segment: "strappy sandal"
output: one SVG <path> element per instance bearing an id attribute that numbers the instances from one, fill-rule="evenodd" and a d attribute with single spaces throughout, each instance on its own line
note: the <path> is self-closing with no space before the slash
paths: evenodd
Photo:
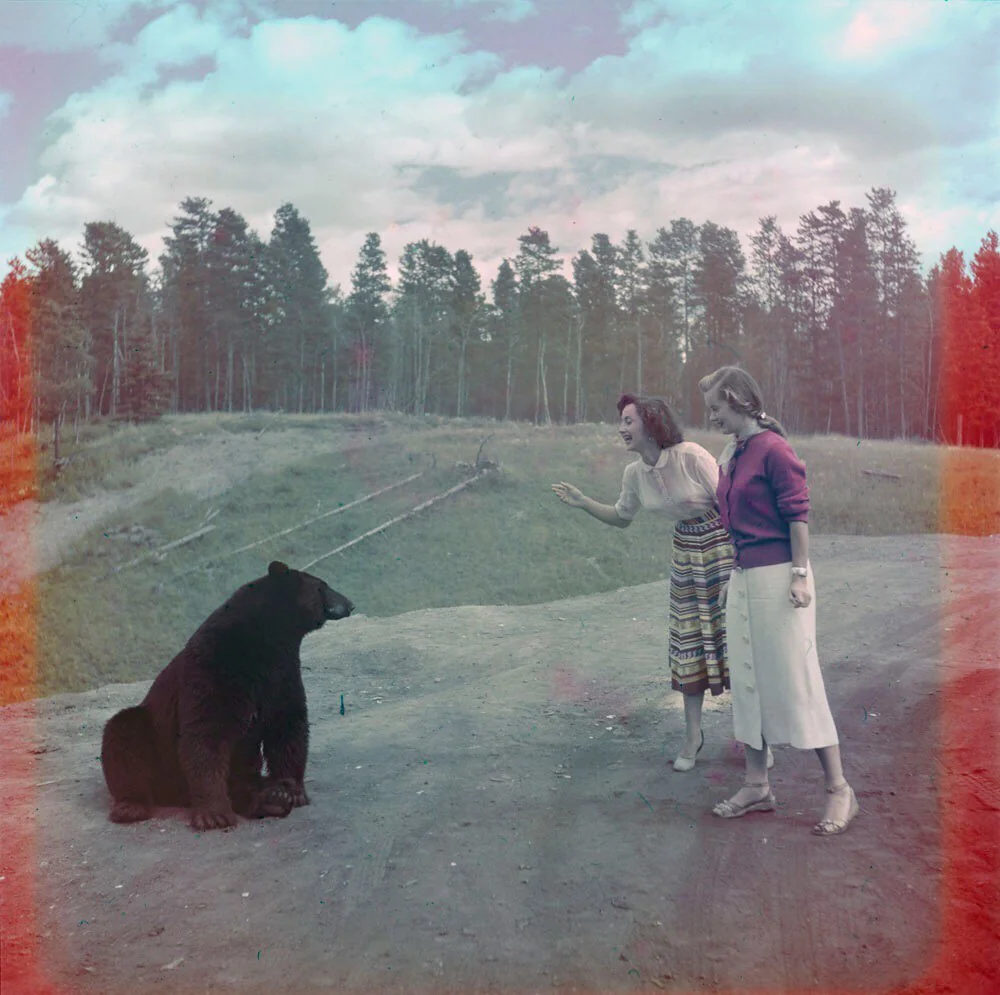
<path id="1" fill-rule="evenodd" d="M 846 781 L 844 783 L 833 788 L 827 788 L 826 791 L 831 794 L 841 792 L 846 786 L 850 793 L 851 800 L 847 818 L 842 821 L 827 819 L 822 820 L 812 827 L 813 835 L 824 837 L 838 835 L 844 832 L 860 811 L 860 807 L 853 789 Z"/>
<path id="2" fill-rule="evenodd" d="M 702 730 L 700 744 L 695 752 L 695 756 L 691 757 L 680 754 L 673 763 L 673 770 L 684 772 L 689 771 L 695 767 L 697 754 L 699 753 L 704 745 L 704 733 Z"/>
<path id="3" fill-rule="evenodd" d="M 735 802 L 732 798 L 724 800 L 713 807 L 713 814 L 722 818 L 739 818 L 750 812 L 758 811 L 765 812 L 774 811 L 776 807 L 776 798 L 766 782 L 758 783 L 743 782 L 745 787 L 769 787 L 766 797 L 741 805 Z"/>

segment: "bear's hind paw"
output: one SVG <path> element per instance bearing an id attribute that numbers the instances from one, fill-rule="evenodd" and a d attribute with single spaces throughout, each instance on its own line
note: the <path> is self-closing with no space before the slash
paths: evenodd
<path id="1" fill-rule="evenodd" d="M 151 807 L 143 802 L 131 800 L 119 800 L 114 803 L 109 815 L 110 821 L 121 824 L 125 824 L 148 820 L 151 815 Z"/>

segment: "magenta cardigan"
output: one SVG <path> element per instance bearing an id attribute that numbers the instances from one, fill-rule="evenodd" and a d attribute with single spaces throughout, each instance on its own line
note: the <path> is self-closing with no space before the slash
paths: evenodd
<path id="1" fill-rule="evenodd" d="M 774 432 L 765 430 L 739 443 L 728 467 L 720 467 L 717 498 L 723 524 L 730 534 L 735 550 L 735 565 L 745 569 L 792 561 L 789 522 L 808 522 L 809 498 L 804 465 L 786 439 Z"/>

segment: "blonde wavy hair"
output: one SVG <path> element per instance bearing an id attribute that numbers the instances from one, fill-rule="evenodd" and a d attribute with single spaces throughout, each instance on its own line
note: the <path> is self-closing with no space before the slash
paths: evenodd
<path id="1" fill-rule="evenodd" d="M 779 421 L 764 412 L 761 389 L 752 376 L 741 368 L 733 366 L 723 366 L 701 379 L 698 384 L 703 396 L 716 389 L 720 398 L 734 410 L 756 420 L 761 427 L 775 432 L 785 438 L 787 433 Z"/>

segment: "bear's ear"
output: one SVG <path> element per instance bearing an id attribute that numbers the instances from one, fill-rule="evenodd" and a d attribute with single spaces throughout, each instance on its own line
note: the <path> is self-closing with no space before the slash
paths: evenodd
<path id="1" fill-rule="evenodd" d="M 280 561 L 272 561 L 269 566 L 268 571 L 268 576 L 276 576 L 289 573 L 289 567 L 284 563 Z"/>

